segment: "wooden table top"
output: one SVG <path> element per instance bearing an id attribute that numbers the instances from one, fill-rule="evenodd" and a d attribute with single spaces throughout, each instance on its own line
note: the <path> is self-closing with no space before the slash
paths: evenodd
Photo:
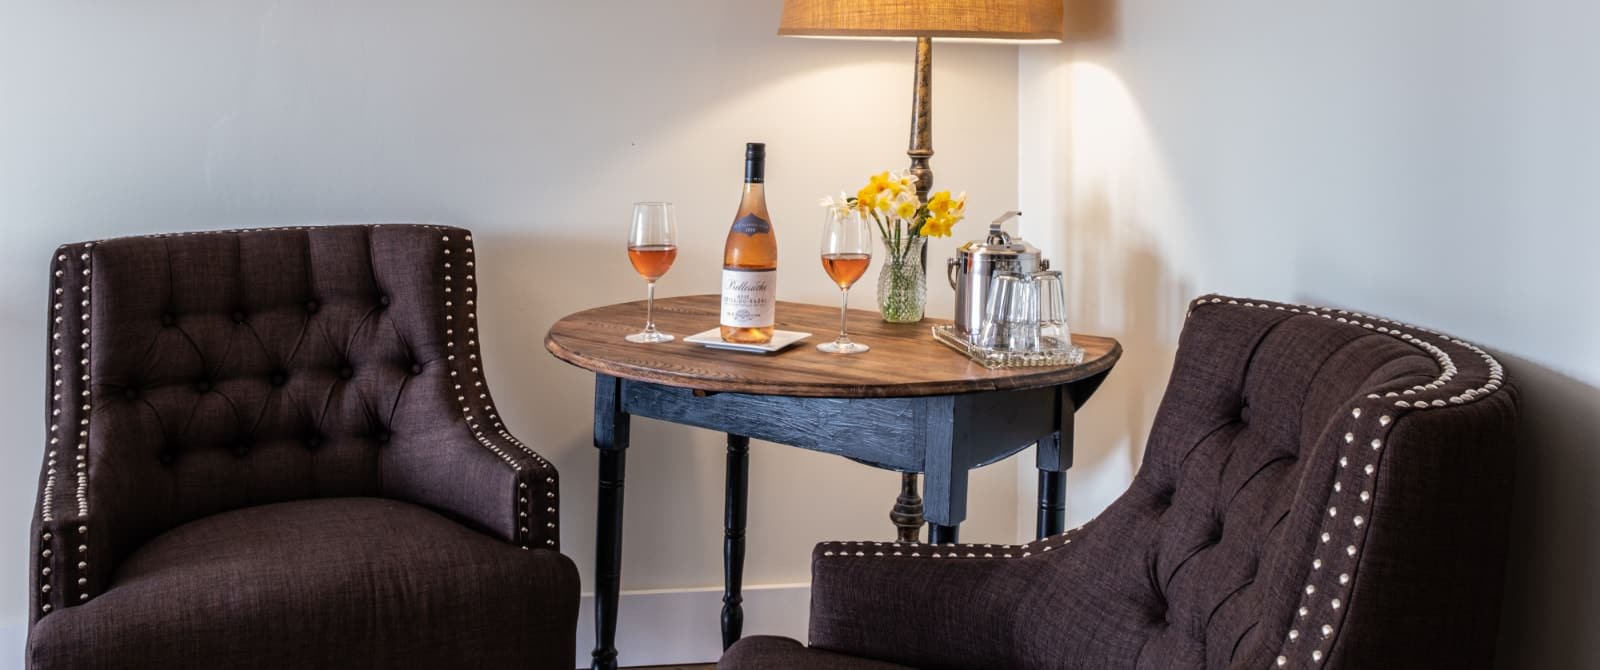
<path id="1" fill-rule="evenodd" d="M 777 329 L 813 333 L 808 339 L 774 355 L 719 350 L 684 342 L 683 338 L 718 326 L 721 300 L 717 294 L 658 299 L 654 305 L 657 328 L 678 338 L 666 344 L 638 344 L 625 341 L 624 336 L 641 330 L 645 320 L 645 301 L 622 303 L 574 313 L 553 324 L 545 340 L 546 349 L 560 359 L 584 369 L 614 377 L 710 392 L 841 398 L 925 396 L 1045 387 L 1076 381 L 1109 370 L 1121 355 L 1120 343 L 1111 338 L 1073 334 L 1073 342 L 1085 350 L 1084 363 L 1065 367 L 988 369 L 933 339 L 930 326 L 948 321 L 928 318 L 917 324 L 889 324 L 873 311 L 851 310 L 849 324 L 851 339 L 871 346 L 870 352 L 853 355 L 825 354 L 814 347 L 837 336 L 839 307 L 779 301 Z"/>

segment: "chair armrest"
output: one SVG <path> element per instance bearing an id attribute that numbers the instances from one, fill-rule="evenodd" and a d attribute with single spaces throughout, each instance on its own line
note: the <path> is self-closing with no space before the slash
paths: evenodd
<path id="1" fill-rule="evenodd" d="M 444 511 L 492 536 L 527 549 L 542 548 L 559 551 L 559 476 L 554 466 L 501 427 L 490 427 L 493 433 L 464 424 L 447 439 L 410 452 L 402 459 L 393 459 L 384 477 L 385 494 Z"/>
<path id="2" fill-rule="evenodd" d="M 386 493 L 452 513 L 486 532 L 525 549 L 542 548 L 559 551 L 558 474 L 553 465 L 506 430 L 490 392 L 479 340 L 474 251 L 469 231 L 449 228 L 441 237 L 442 246 L 440 260 L 444 274 L 442 305 L 444 309 L 442 361 L 448 377 L 437 380 L 447 385 L 439 389 L 442 414 L 450 417 L 439 442 L 407 453 L 396 477 L 385 471 L 384 486 Z"/>
<path id="3" fill-rule="evenodd" d="M 1045 552 L 1066 542 L 1065 534 L 1026 545 L 934 545 L 868 542 L 834 542 L 819 544 L 814 551 L 809 643 L 816 648 L 924 668 L 1009 667 L 1016 652 L 1014 614 L 1019 595 L 1029 593 Z"/>
<path id="4" fill-rule="evenodd" d="M 52 503 L 48 500 L 41 500 L 41 514 L 36 514 L 32 523 L 30 573 L 33 578 L 30 590 L 30 622 L 34 622 L 51 612 L 85 603 L 109 581 L 110 563 L 105 560 L 90 561 L 90 557 L 103 558 L 105 554 L 103 542 L 91 547 L 91 538 L 101 539 L 104 532 L 91 533 L 91 518 L 73 513 L 61 516 L 43 514 L 45 507 Z"/>

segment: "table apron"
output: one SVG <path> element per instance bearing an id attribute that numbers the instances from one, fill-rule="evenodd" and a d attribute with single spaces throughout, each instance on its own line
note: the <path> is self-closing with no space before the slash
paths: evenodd
<path id="1" fill-rule="evenodd" d="M 1009 456 L 1058 431 L 1063 387 L 910 398 L 820 398 L 722 393 L 698 396 L 692 390 L 629 380 L 621 380 L 621 410 L 627 414 L 713 430 L 842 456 L 881 468 L 907 472 L 925 472 L 930 445 L 954 466 L 965 469 L 982 466 Z"/>
<path id="2" fill-rule="evenodd" d="M 915 398 L 857 399 L 771 396 L 724 393 L 700 396 L 687 389 L 623 380 L 622 410 L 632 415 L 689 425 L 852 458 L 883 468 L 919 472 L 923 462 L 922 440 L 916 438 L 919 404 Z"/>

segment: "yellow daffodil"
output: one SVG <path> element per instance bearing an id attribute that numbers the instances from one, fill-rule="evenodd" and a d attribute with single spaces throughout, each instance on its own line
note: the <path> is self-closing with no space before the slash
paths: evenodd
<path id="1" fill-rule="evenodd" d="M 911 220 L 915 216 L 918 209 L 918 205 L 913 198 L 910 200 L 900 200 L 895 203 L 894 214 L 899 218 L 903 220 Z"/>
<path id="2" fill-rule="evenodd" d="M 916 192 L 917 176 L 886 171 L 869 176 L 868 181 L 851 199 L 842 193 L 837 200 L 830 198 L 823 200 L 823 206 L 844 211 L 853 209 L 865 217 L 869 216 L 884 227 L 886 239 L 900 240 L 903 236 L 951 237 L 953 226 L 964 219 L 967 201 L 965 192 L 953 197 L 949 190 L 933 193 L 925 203 Z"/>
<path id="3" fill-rule="evenodd" d="M 862 188 L 857 195 L 857 206 L 863 209 L 868 209 L 872 207 L 879 192 L 880 191 L 870 184 Z"/>
<path id="4" fill-rule="evenodd" d="M 881 215 L 888 216 L 893 212 L 895 198 L 889 191 L 885 190 L 880 192 L 875 196 L 873 208 Z"/>

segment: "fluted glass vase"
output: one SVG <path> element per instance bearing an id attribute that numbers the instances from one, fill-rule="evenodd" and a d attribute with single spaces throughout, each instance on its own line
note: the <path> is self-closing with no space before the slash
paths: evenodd
<path id="1" fill-rule="evenodd" d="M 923 320 L 926 297 L 926 273 L 922 261 L 922 254 L 927 238 L 919 236 L 897 236 L 884 239 L 886 253 L 878 278 L 878 304 L 884 321 L 894 323 L 914 323 Z"/>

